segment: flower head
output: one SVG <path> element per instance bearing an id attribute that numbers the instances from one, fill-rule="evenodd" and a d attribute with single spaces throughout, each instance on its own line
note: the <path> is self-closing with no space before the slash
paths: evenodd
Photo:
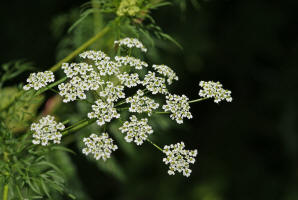
<path id="1" fill-rule="evenodd" d="M 92 108 L 93 112 L 88 113 L 88 118 L 93 119 L 91 118 L 95 118 L 98 120 L 96 121 L 99 126 L 101 126 L 107 122 L 109 122 L 114 118 L 119 118 L 120 116 L 119 112 L 118 114 L 116 108 L 114 108 L 114 103 L 107 103 L 103 101 L 100 99 L 98 99 L 95 103 L 95 105 L 92 105 Z"/>
<path id="2" fill-rule="evenodd" d="M 144 46 L 138 39 L 134 38 L 127 38 L 129 37 L 122 39 L 114 42 L 115 45 L 124 46 L 128 48 L 133 48 L 133 47 L 141 49 L 141 51 L 146 52 L 147 52 L 147 50 Z"/>
<path id="3" fill-rule="evenodd" d="M 158 94 L 156 93 L 167 94 L 168 92 L 168 91 L 166 87 L 165 80 L 164 78 L 158 77 L 154 74 L 156 73 L 154 72 L 149 71 L 145 76 L 145 77 L 142 83 L 148 90 L 152 92 L 152 94 Z"/>
<path id="4" fill-rule="evenodd" d="M 129 74 L 127 72 L 123 72 L 122 74 L 117 75 L 117 78 L 120 80 L 121 84 L 125 85 L 125 86 L 130 88 L 136 86 L 140 83 L 139 76 L 137 73 Z"/>
<path id="5" fill-rule="evenodd" d="M 149 119 L 145 118 L 138 120 L 136 116 L 134 115 L 133 114 L 130 118 L 130 121 L 127 121 L 123 123 L 122 127 L 119 128 L 119 129 L 122 133 L 126 133 L 125 140 L 130 143 L 130 142 L 134 141 L 137 145 L 139 145 L 143 144 L 143 141 L 147 139 L 148 135 L 153 133 L 152 127 L 148 125 L 148 120 Z"/>
<path id="6" fill-rule="evenodd" d="M 121 66 L 120 63 L 112 61 L 111 61 L 107 59 L 108 60 L 103 60 L 96 62 L 95 61 L 95 66 L 97 66 L 97 68 L 101 76 L 112 75 L 116 75 L 120 73 L 119 67 Z"/>
<path id="7" fill-rule="evenodd" d="M 144 67 L 148 67 L 148 64 L 145 62 L 140 60 L 140 59 L 128 56 L 116 56 L 115 59 L 115 61 L 119 63 L 120 65 L 124 66 L 128 66 L 135 67 L 135 68 L 140 70 L 141 69 Z"/>
<path id="8" fill-rule="evenodd" d="M 152 99 L 148 97 L 144 96 L 144 92 L 142 90 L 138 90 L 136 94 L 132 97 L 128 97 L 126 100 L 126 103 L 130 103 L 129 111 L 131 112 L 135 112 L 140 113 L 147 112 L 148 116 L 150 116 L 151 115 L 153 110 L 157 109 L 159 106 L 159 104 L 157 103 Z"/>
<path id="9" fill-rule="evenodd" d="M 58 85 L 59 90 L 59 94 L 63 97 L 64 97 L 63 102 L 67 103 L 68 102 L 73 101 L 77 99 L 86 99 L 86 96 L 85 92 L 91 90 L 96 90 L 100 87 L 99 86 L 104 84 L 104 82 L 100 77 L 100 76 L 94 69 L 92 65 L 88 65 L 87 63 L 74 63 L 70 64 L 66 63 L 62 63 L 62 68 L 67 77 L 70 78 L 70 81 L 66 83 L 62 83 Z"/>
<path id="10" fill-rule="evenodd" d="M 60 141 L 62 136 L 63 135 L 59 132 L 65 128 L 65 127 L 62 123 L 58 123 L 56 122 L 54 117 L 49 115 L 47 115 L 47 116 L 40 119 L 39 122 L 40 123 L 32 123 L 30 129 L 31 127 L 31 131 L 33 131 L 33 144 L 40 144 L 44 146 L 48 145 L 51 140 L 54 142 L 52 143 L 60 143 Z"/>
<path id="11" fill-rule="evenodd" d="M 184 148 L 185 146 L 183 142 L 180 142 L 180 143 L 168 145 L 164 146 L 163 151 L 166 155 L 166 157 L 162 159 L 164 163 L 170 166 L 169 167 L 168 174 L 171 175 L 175 175 L 175 171 L 180 172 L 178 173 L 183 173 L 184 176 L 189 177 L 191 173 L 191 169 L 189 169 L 189 163 L 194 164 L 196 155 L 197 155 L 197 150 L 185 150 Z"/>
<path id="12" fill-rule="evenodd" d="M 165 65 L 153 65 L 152 67 L 160 74 L 165 76 L 166 78 L 167 76 L 167 81 L 169 85 L 171 85 L 173 81 L 174 80 L 178 80 L 178 77 L 174 71 L 169 67 Z"/>
<path id="13" fill-rule="evenodd" d="M 83 148 L 82 152 L 84 153 L 82 154 L 88 155 L 89 153 L 93 154 L 93 155 L 96 160 L 103 159 L 104 161 L 109 158 L 110 158 L 112 152 L 119 148 L 116 146 L 118 145 L 114 145 L 112 140 L 107 133 L 104 133 L 100 136 L 97 135 L 93 133 L 88 137 L 83 139 L 83 141 L 86 146 L 86 148 Z"/>
<path id="14" fill-rule="evenodd" d="M 225 100 L 228 102 L 232 102 L 231 91 L 223 89 L 222 86 L 223 85 L 219 82 L 207 81 L 209 82 L 202 81 L 201 80 L 199 85 L 204 89 L 199 91 L 199 96 L 204 97 L 210 98 L 214 98 L 214 102 L 217 103 L 218 103 L 221 101 Z"/>
<path id="15" fill-rule="evenodd" d="M 166 112 L 169 111 L 173 114 L 170 115 L 171 119 L 176 120 L 176 122 L 180 124 L 183 123 L 183 118 L 186 118 L 191 119 L 192 117 L 192 115 L 189 110 L 190 110 L 190 107 L 188 101 L 188 97 L 187 97 L 184 95 L 180 96 L 170 94 L 166 96 L 166 102 L 167 104 L 162 107 Z"/>
<path id="16" fill-rule="evenodd" d="M 125 86 L 119 85 L 114 86 L 114 83 L 109 81 L 107 81 L 104 90 L 99 93 L 100 96 L 106 98 L 106 100 L 108 103 L 115 102 L 119 99 L 121 98 L 125 98 L 125 93 L 123 91 Z"/>
<path id="17" fill-rule="evenodd" d="M 54 82 L 54 76 L 53 72 L 49 71 L 44 71 L 46 72 L 31 73 L 28 79 L 27 80 L 28 84 L 23 87 L 24 90 L 29 90 L 30 88 L 34 88 L 34 90 L 39 90 L 39 89 L 48 85 L 48 83 Z"/>
<path id="18" fill-rule="evenodd" d="M 101 51 L 97 51 L 89 50 L 90 51 L 86 51 L 78 55 L 82 58 L 85 59 L 89 59 L 95 61 L 108 60 L 110 59 L 105 53 Z"/>

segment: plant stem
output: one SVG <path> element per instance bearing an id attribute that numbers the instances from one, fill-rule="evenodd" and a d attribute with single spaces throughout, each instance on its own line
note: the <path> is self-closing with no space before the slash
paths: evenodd
<path id="1" fill-rule="evenodd" d="M 119 108 L 117 109 L 118 111 L 129 110 L 129 107 L 125 107 L 127 108 Z"/>
<path id="2" fill-rule="evenodd" d="M 208 97 L 204 97 L 206 98 L 202 98 L 194 100 L 188 101 L 188 103 L 193 103 L 202 101 L 208 99 Z"/>
<path id="3" fill-rule="evenodd" d="M 63 59 L 61 60 L 56 64 L 52 67 L 51 66 L 50 71 L 54 72 L 58 70 L 61 67 L 62 63 L 68 62 L 69 61 L 79 54 L 81 52 L 86 49 L 86 48 L 92 44 L 97 40 L 107 33 L 110 28 L 111 27 L 107 26 L 87 41 L 84 43 L 79 47 Z"/>
<path id="4" fill-rule="evenodd" d="M 158 146 L 158 145 L 152 142 L 151 140 L 147 138 L 146 140 L 155 147 L 162 152 L 163 152 L 162 148 Z"/>
<path id="5" fill-rule="evenodd" d="M 97 120 L 95 119 L 91 119 L 87 120 L 83 120 L 78 123 L 78 124 L 67 130 L 62 131 L 61 133 L 62 135 L 66 135 L 73 132 L 83 128 L 95 122 Z"/>
<path id="6" fill-rule="evenodd" d="M 70 122 L 69 121 L 69 120 L 66 120 L 61 123 L 64 125 Z"/>
<path id="7" fill-rule="evenodd" d="M 7 183 L 4 187 L 3 192 L 3 200 L 7 200 L 8 198 L 8 188 L 9 190 L 8 185 Z"/>
<path id="8" fill-rule="evenodd" d="M 152 112 L 155 114 L 169 114 L 171 112 L 165 112 L 162 111 L 158 112 Z"/>

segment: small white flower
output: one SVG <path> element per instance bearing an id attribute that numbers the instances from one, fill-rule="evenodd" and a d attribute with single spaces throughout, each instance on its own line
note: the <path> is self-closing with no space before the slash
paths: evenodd
<path id="1" fill-rule="evenodd" d="M 119 67 L 121 66 L 120 63 L 114 62 L 115 61 L 105 60 L 100 60 L 102 61 L 97 61 L 95 62 L 95 66 L 96 66 L 98 70 L 100 75 L 103 76 L 110 75 L 114 75 L 114 74 L 116 75 L 120 73 Z"/>
<path id="2" fill-rule="evenodd" d="M 34 139 L 32 141 L 33 144 L 40 144 L 44 146 L 48 145 L 49 143 L 49 141 L 53 141 L 53 143 L 60 143 L 62 135 L 60 132 L 61 131 L 66 127 L 61 123 L 58 123 L 56 122 L 54 117 L 49 115 L 47 115 L 47 116 L 40 119 L 39 122 L 40 123 L 32 123 L 30 128 L 33 133 L 33 135 L 32 135 Z"/>
<path id="3" fill-rule="evenodd" d="M 228 102 L 232 102 L 231 91 L 223 89 L 222 86 L 223 85 L 219 82 L 207 81 L 209 82 L 202 81 L 201 80 L 199 85 L 204 89 L 199 91 L 199 96 L 204 97 L 210 98 L 214 98 L 214 102 L 217 103 L 218 103 L 221 101 L 225 100 Z"/>
<path id="4" fill-rule="evenodd" d="M 70 78 L 70 81 L 66 83 L 62 83 L 58 85 L 59 90 L 59 94 L 63 97 L 64 97 L 63 102 L 67 103 L 68 102 L 73 101 L 77 99 L 86 99 L 86 95 L 85 92 L 91 90 L 96 90 L 100 87 L 99 86 L 104 84 L 104 80 L 101 80 L 100 75 L 95 71 L 94 70 L 93 66 L 86 63 L 73 63 L 69 65 L 68 63 L 63 63 L 62 65 L 62 69 L 63 69 L 67 77 Z"/>
<path id="5" fill-rule="evenodd" d="M 116 41 L 114 41 L 114 43 L 115 45 L 124 46 L 128 48 L 133 48 L 133 47 L 141 49 L 141 51 L 146 52 L 147 52 L 147 50 L 144 46 L 138 39 L 134 38 L 128 38 L 129 37 Z"/>
<path id="6" fill-rule="evenodd" d="M 89 50 L 90 51 L 86 51 L 78 55 L 82 58 L 87 59 L 89 59 L 95 61 L 108 60 L 110 59 L 105 53 L 101 51 L 97 51 Z"/>
<path id="7" fill-rule="evenodd" d="M 148 119 L 146 118 L 140 119 L 139 121 L 135 115 L 133 115 L 130 117 L 130 121 L 127 121 L 123 123 L 122 127 L 119 128 L 119 129 L 122 133 L 126 133 L 125 140 L 130 143 L 130 142 L 134 141 L 137 145 L 141 145 L 147 139 L 148 135 L 153 133 L 152 127 L 148 125 Z"/>
<path id="8" fill-rule="evenodd" d="M 119 64 L 119 65 L 124 66 L 128 66 L 135 67 L 135 68 L 140 70 L 144 67 L 148 67 L 148 64 L 146 62 L 142 61 L 139 59 L 132 57 L 128 56 L 122 57 L 124 56 L 116 56 L 115 59 Z"/>
<path id="9" fill-rule="evenodd" d="M 179 124 L 183 123 L 183 118 L 186 118 L 191 119 L 192 117 L 192 115 L 189 110 L 190 110 L 190 107 L 188 101 L 188 97 L 187 97 L 184 95 L 180 96 L 170 94 L 166 96 L 166 102 L 167 104 L 162 107 L 166 112 L 169 111 L 172 113 L 170 116 L 171 119 L 176 120 L 177 123 Z"/>
<path id="10" fill-rule="evenodd" d="M 97 160 L 102 159 L 105 161 L 109 158 L 111 157 L 111 153 L 117 149 L 118 149 L 117 145 L 114 145 L 112 140 L 107 133 L 104 133 L 100 136 L 97 135 L 93 133 L 88 137 L 83 139 L 83 141 L 86 146 L 87 147 L 82 149 L 83 154 L 88 155 L 89 153 L 93 154 L 94 158 Z"/>
<path id="11" fill-rule="evenodd" d="M 114 118 L 119 118 L 120 116 L 119 112 L 118 114 L 115 107 L 114 109 L 114 103 L 106 103 L 104 102 L 100 99 L 98 99 L 95 103 L 95 105 L 92 105 L 92 108 L 93 112 L 88 113 L 88 118 L 92 119 L 93 118 L 97 118 L 97 121 L 96 121 L 99 126 L 101 126 L 107 122 L 109 122 Z"/>
<path id="12" fill-rule="evenodd" d="M 131 112 L 135 112 L 140 113 L 147 112 L 148 116 L 150 116 L 151 115 L 153 110 L 157 109 L 159 106 L 159 104 L 157 103 L 152 99 L 148 97 L 144 96 L 144 92 L 142 90 L 138 90 L 136 94 L 132 97 L 128 97 L 126 100 L 126 103 L 130 103 L 129 111 Z"/>
<path id="13" fill-rule="evenodd" d="M 126 72 L 121 73 L 123 74 L 119 74 L 118 73 L 117 78 L 120 80 L 121 84 L 125 85 L 125 86 L 130 88 L 136 86 L 140 83 L 139 76 L 137 73 L 129 74 Z"/>
<path id="14" fill-rule="evenodd" d="M 163 151 L 166 155 L 166 156 L 167 157 L 163 158 L 163 162 L 169 166 L 168 174 L 171 175 L 175 175 L 175 171 L 180 172 L 178 173 L 183 173 L 184 176 L 189 177 L 191 173 L 191 171 L 189 168 L 189 164 L 194 164 L 195 160 L 195 158 L 197 155 L 197 150 L 185 150 L 184 148 L 185 146 L 183 142 L 180 142 L 180 143 L 168 145 L 164 146 Z"/>
<path id="15" fill-rule="evenodd" d="M 104 90 L 99 93 L 99 94 L 101 97 L 105 97 L 107 102 L 109 103 L 117 101 L 120 98 L 125 98 L 125 93 L 123 91 L 125 86 L 119 85 L 114 86 L 113 82 L 107 81 Z"/>
<path id="16" fill-rule="evenodd" d="M 165 80 L 164 78 L 158 77 L 154 74 L 156 73 L 154 72 L 149 71 L 145 76 L 144 80 L 142 81 L 143 87 L 144 85 L 147 89 L 148 90 L 152 92 L 152 94 L 158 94 L 156 93 L 167 94 L 168 92 L 168 91 L 166 87 Z"/>
<path id="17" fill-rule="evenodd" d="M 176 74 L 172 69 L 165 65 L 153 65 L 153 67 L 156 71 L 162 75 L 163 75 L 168 78 L 167 81 L 169 85 L 171 85 L 173 81 L 174 80 L 178 80 L 178 76 Z"/>
<path id="18" fill-rule="evenodd" d="M 24 90 L 29 90 L 30 88 L 34 88 L 34 90 L 39 90 L 39 89 L 48 85 L 48 83 L 54 82 L 54 76 L 53 72 L 49 71 L 44 71 L 46 72 L 31 73 L 28 79 L 27 80 L 28 84 L 23 87 Z"/>

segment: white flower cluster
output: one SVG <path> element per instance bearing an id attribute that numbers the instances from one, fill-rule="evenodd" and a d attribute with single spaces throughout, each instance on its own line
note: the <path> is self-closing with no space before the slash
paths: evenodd
<path id="1" fill-rule="evenodd" d="M 190 110 L 190 107 L 188 101 L 188 97 L 184 96 L 186 95 L 181 95 L 183 96 L 169 94 L 169 95 L 166 96 L 166 102 L 167 104 L 162 107 L 166 112 L 169 111 L 173 114 L 170 115 L 171 119 L 176 120 L 177 123 L 179 124 L 183 123 L 183 118 L 187 117 L 185 118 L 191 119 L 192 117 L 192 115 L 189 110 Z"/>
<path id="2" fill-rule="evenodd" d="M 223 89 L 222 86 L 223 85 L 219 82 L 207 81 L 209 82 L 201 81 L 200 81 L 199 85 L 204 89 L 199 91 L 199 96 L 204 97 L 210 98 L 214 98 L 214 102 L 217 103 L 218 103 L 221 101 L 225 100 L 228 102 L 232 102 L 231 91 Z"/>
<path id="3" fill-rule="evenodd" d="M 185 146 L 183 142 L 180 143 L 174 144 L 164 146 L 163 151 L 166 155 L 167 157 L 162 159 L 164 163 L 170 166 L 169 167 L 168 174 L 171 175 L 175 175 L 175 171 L 179 172 L 180 174 L 182 171 L 184 176 L 189 177 L 192 171 L 189 168 L 189 163 L 194 164 L 196 155 L 197 155 L 197 150 L 185 150 L 184 148 Z"/>
<path id="4" fill-rule="evenodd" d="M 85 148 L 83 148 L 82 152 L 86 155 L 90 154 L 89 153 L 93 154 L 94 158 L 97 160 L 102 159 L 105 161 L 106 161 L 106 159 L 110 158 L 112 152 L 119 148 L 116 146 L 118 145 L 114 145 L 112 140 L 107 133 L 104 133 L 100 136 L 97 135 L 93 133 L 88 137 L 83 139 L 83 141 L 87 147 Z"/>
<path id="5" fill-rule="evenodd" d="M 128 66 L 135 67 L 135 68 L 140 70 L 144 67 L 148 67 L 148 64 L 145 62 L 140 60 L 140 59 L 128 56 L 115 56 L 115 59 L 120 65 L 124 66 Z"/>
<path id="6" fill-rule="evenodd" d="M 125 93 L 123 91 L 125 86 L 119 85 L 114 86 L 113 82 L 107 81 L 104 90 L 99 93 L 99 94 L 101 97 L 105 97 L 107 102 L 109 103 L 117 101 L 120 98 L 125 98 Z"/>
<path id="7" fill-rule="evenodd" d="M 92 119 L 93 118 L 97 118 L 97 121 L 96 121 L 99 126 L 101 126 L 107 122 L 109 122 L 114 118 L 119 118 L 120 116 L 119 112 L 118 114 L 116 108 L 114 108 L 114 103 L 105 103 L 103 100 L 99 99 L 95 102 L 95 105 L 92 105 L 92 110 L 95 112 L 92 112 L 88 113 L 88 118 Z"/>
<path id="8" fill-rule="evenodd" d="M 159 73 L 162 75 L 163 75 L 168 78 L 167 81 L 169 85 L 171 85 L 173 81 L 174 80 L 178 80 L 178 77 L 174 71 L 169 67 L 165 65 L 153 65 L 152 67 Z"/>
<path id="9" fill-rule="evenodd" d="M 104 60 L 100 60 L 102 61 L 95 62 L 95 66 L 97 66 L 97 70 L 98 69 L 101 76 L 111 75 L 116 74 L 116 75 L 120 73 L 119 66 L 120 68 L 121 64 L 113 61 L 108 60 L 110 59 L 106 59 Z"/>
<path id="10" fill-rule="evenodd" d="M 34 90 L 39 90 L 39 89 L 48 85 L 48 83 L 50 83 L 54 81 L 54 76 L 53 72 L 49 71 L 44 71 L 46 72 L 31 73 L 27 80 L 28 84 L 23 87 L 24 90 L 29 90 L 30 88 L 34 88 Z"/>
<path id="11" fill-rule="evenodd" d="M 168 91 L 166 87 L 165 80 L 164 78 L 158 77 L 154 74 L 156 73 L 154 72 L 149 71 L 145 76 L 145 77 L 142 83 L 144 87 L 145 85 L 147 89 L 153 93 L 151 94 L 158 94 L 156 93 L 167 94 L 168 92 Z"/>
<path id="12" fill-rule="evenodd" d="M 86 51 L 78 55 L 82 58 L 87 60 L 86 62 L 69 64 L 64 62 L 61 66 L 69 80 L 58 85 L 59 93 L 63 98 L 63 102 L 69 102 L 78 99 L 87 99 L 86 92 L 91 91 L 96 100 L 88 114 L 89 121 L 96 121 L 99 126 L 101 126 L 112 121 L 113 118 L 118 119 L 121 115 L 116 111 L 127 110 L 132 114 L 140 113 L 150 116 L 154 113 L 169 113 L 171 119 L 176 121 L 179 124 L 183 123 L 184 118 L 192 119 L 189 103 L 201 101 L 202 99 L 190 101 L 185 95 L 175 95 L 168 92 L 167 86 L 172 84 L 178 77 L 174 71 L 169 67 L 165 65 L 152 65 L 153 70 L 147 70 L 148 64 L 137 58 L 129 56 L 117 56 L 111 58 L 101 51 Z M 184 150 L 185 146 L 183 142 L 166 146 L 162 150 L 167 156 L 162 160 L 169 166 L 168 174 L 173 175 L 178 172 L 188 177 L 191 173 L 189 166 L 194 163 L 197 155 L 197 150 Z M 54 117 L 48 115 L 39 120 L 39 123 L 34 123 L 30 126 L 33 133 L 33 144 L 49 145 L 49 140 L 59 144 L 62 136 L 61 131 L 65 128 L 63 124 L 55 122 Z M 161 150 L 159 147 L 149 140 L 148 136 L 153 133 L 153 129 L 148 123 L 148 118 L 138 119 L 135 115 L 131 115 L 129 120 L 125 121 L 119 129 L 128 143 L 133 142 L 137 145 L 141 145 L 147 140 Z M 82 140 L 86 146 L 82 151 L 87 155 L 92 154 L 97 160 L 110 158 L 112 152 L 118 148 L 106 132 L 101 135 L 92 134 Z M 199 85 L 203 88 L 199 93 L 200 97 L 213 98 L 216 103 L 224 100 L 232 102 L 231 91 L 225 90 L 219 82 L 207 81 L 209 82 L 201 81 Z M 32 73 L 27 80 L 28 84 L 24 86 L 25 91 L 33 88 L 36 90 L 54 81 L 54 77 L 53 73 L 49 71 Z M 114 42 L 115 46 L 127 48 L 137 48 L 145 52 L 148 51 L 139 40 L 131 38 L 125 38 Z M 166 98 L 166 104 L 161 107 L 166 112 L 153 112 L 161 106 L 150 97 L 145 95 L 147 92 L 151 94 L 163 94 Z M 142 86 L 142 90 L 138 88 L 136 94 L 120 101 L 118 100 L 126 98 L 124 91 L 125 87 L 130 93 L 131 87 Z M 125 107 L 117 107 L 124 104 L 128 105 Z"/>
<path id="13" fill-rule="evenodd" d="M 153 110 L 157 109 L 159 106 L 159 104 L 157 103 L 152 99 L 146 96 L 144 96 L 144 92 L 142 90 L 138 90 L 136 94 L 133 97 L 129 97 L 126 99 L 126 103 L 130 103 L 129 112 L 135 112 L 140 113 L 147 112 L 148 116 L 151 116 Z"/>
<path id="14" fill-rule="evenodd" d="M 125 86 L 130 88 L 133 87 L 137 86 L 137 85 L 142 82 L 139 79 L 139 75 L 136 73 L 128 74 L 127 72 L 123 72 L 122 74 L 117 75 L 117 78 L 120 80 L 121 84 L 125 85 Z"/>
<path id="15" fill-rule="evenodd" d="M 132 115 L 130 118 L 130 122 L 128 121 L 124 122 L 122 126 L 118 129 L 123 133 L 127 133 L 126 137 L 125 135 L 125 140 L 130 143 L 130 142 L 134 141 L 137 145 L 139 145 L 143 144 L 144 140 L 146 140 L 148 136 L 148 135 L 153 133 L 152 127 L 148 125 L 148 119 L 146 118 L 140 119 L 139 121 L 135 115 Z"/>
<path id="16" fill-rule="evenodd" d="M 132 48 L 135 47 L 140 49 L 142 50 L 140 51 L 147 52 L 147 50 L 144 46 L 138 39 L 134 38 L 128 38 L 129 37 L 116 41 L 114 41 L 114 43 L 115 45 L 124 46 L 128 48 Z"/>
<path id="17" fill-rule="evenodd" d="M 31 127 L 31 131 L 33 131 L 33 135 L 32 135 L 34 139 L 32 140 L 33 144 L 40 144 L 43 146 L 45 146 L 49 144 L 49 141 L 53 141 L 53 143 L 60 143 L 60 141 L 62 136 L 63 135 L 59 132 L 65 128 L 65 127 L 62 123 L 58 123 L 56 122 L 54 117 L 49 115 L 47 115 L 39 120 L 39 123 L 32 123 L 30 129 Z"/>
<path id="18" fill-rule="evenodd" d="M 85 58 L 95 61 L 108 60 L 110 59 L 105 53 L 101 51 L 97 51 L 89 50 L 90 51 L 86 51 L 78 55 L 82 58 L 87 59 Z"/>
<path id="19" fill-rule="evenodd" d="M 89 65 L 86 63 L 73 63 L 69 65 L 68 63 L 63 63 L 62 65 L 62 69 L 63 69 L 67 77 L 72 79 L 70 81 L 66 83 L 62 83 L 58 85 L 59 90 L 59 94 L 64 97 L 63 102 L 67 103 L 67 102 L 76 100 L 77 99 L 86 99 L 85 91 L 92 90 L 97 90 L 104 82 L 100 78 L 99 73 L 95 72 L 92 66 L 93 65 Z"/>

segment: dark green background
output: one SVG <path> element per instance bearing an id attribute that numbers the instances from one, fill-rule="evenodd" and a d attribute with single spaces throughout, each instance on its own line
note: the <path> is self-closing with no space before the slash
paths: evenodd
<path id="1" fill-rule="evenodd" d="M 184 50 L 180 50 L 170 43 L 163 43 L 167 47 L 159 49 L 157 61 L 174 67 L 180 79 L 174 86 L 178 94 L 186 94 L 192 99 L 197 98 L 199 80 L 213 80 L 222 82 L 225 88 L 230 89 L 234 99 L 232 103 L 215 104 L 210 101 L 193 105 L 191 110 L 195 119 L 186 121 L 182 126 L 172 125 L 166 130 L 154 134 L 161 134 L 159 144 L 175 143 L 183 140 L 189 149 L 197 148 L 199 152 L 196 164 L 192 167 L 193 172 L 190 178 L 179 176 L 167 176 L 165 167 L 161 162 L 161 154 L 147 144 L 137 149 L 138 154 L 134 159 L 125 157 L 120 151 L 115 154 L 128 179 L 122 182 L 110 175 L 100 171 L 81 154 L 71 157 L 79 172 L 80 180 L 84 186 L 83 190 L 93 199 L 164 199 L 174 200 L 178 199 L 219 200 L 294 200 L 298 199 L 298 139 L 297 135 L 298 69 L 298 1 L 290 0 L 281 1 L 251 0 L 244 1 L 228 0 L 201 1 L 200 10 L 195 10 L 189 2 L 184 12 L 177 6 L 165 7 L 153 12 L 153 16 L 164 31 L 174 37 L 183 46 Z M 0 23 L 1 27 L 0 36 L 1 52 L 0 63 L 23 58 L 33 62 L 43 70 L 56 63 L 56 52 L 59 38 L 53 36 L 50 26 L 54 17 L 81 5 L 84 1 L 57 0 L 29 1 L 1 1 Z M 69 146 L 78 152 L 74 145 Z M 62 30 L 66 36 L 66 30 Z"/>

